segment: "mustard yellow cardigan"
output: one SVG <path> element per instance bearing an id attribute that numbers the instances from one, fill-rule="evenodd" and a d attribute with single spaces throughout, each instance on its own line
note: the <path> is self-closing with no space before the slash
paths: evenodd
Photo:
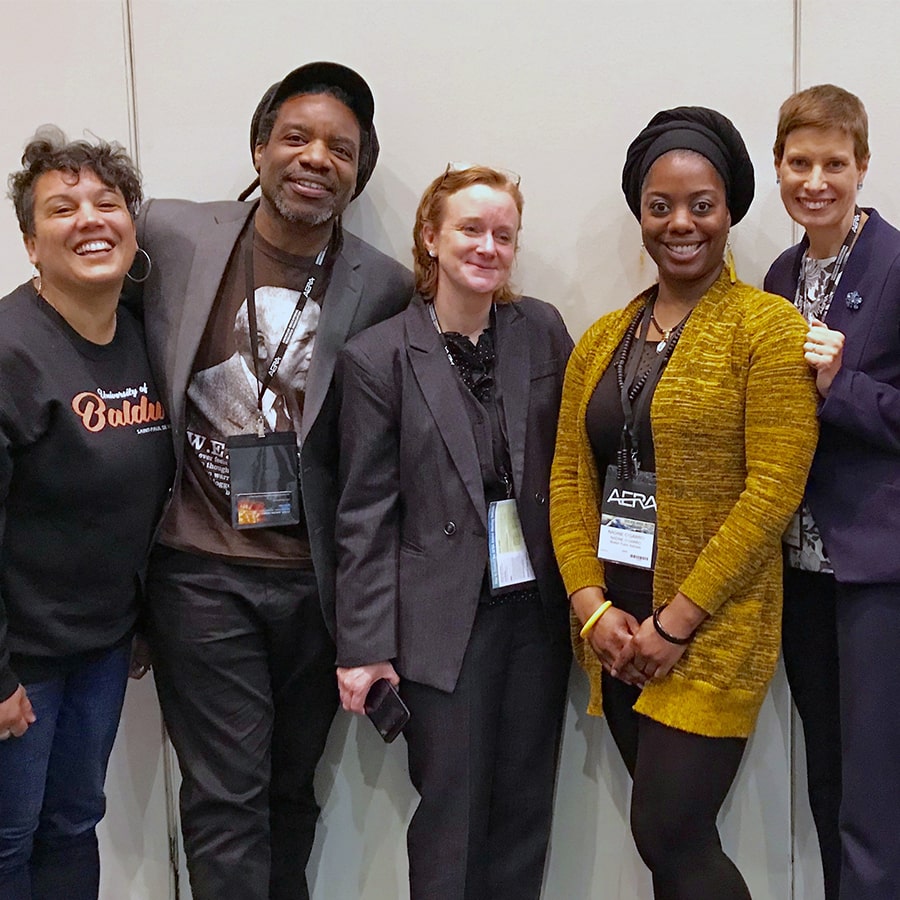
<path id="1" fill-rule="evenodd" d="M 634 710 L 671 727 L 711 737 L 746 737 L 752 730 L 779 655 L 782 596 L 780 538 L 801 498 L 817 439 L 816 398 L 813 378 L 802 354 L 807 324 L 789 302 L 740 282 L 731 285 L 726 269 L 696 306 L 657 387 L 650 409 L 657 467 L 658 551 L 654 580 L 654 606 L 670 601 L 679 590 L 710 614 L 669 676 L 644 688 Z M 586 332 L 570 358 L 566 374 L 551 481 L 550 520 L 555 551 L 568 594 L 587 586 L 605 587 L 603 564 L 597 557 L 600 481 L 584 423 L 588 402 L 634 315 L 647 298 L 647 291 L 621 310 L 602 317 Z M 576 656 L 592 682 L 588 713 L 601 715 L 601 665 L 589 645 L 580 639 L 573 615 L 573 640 Z"/>

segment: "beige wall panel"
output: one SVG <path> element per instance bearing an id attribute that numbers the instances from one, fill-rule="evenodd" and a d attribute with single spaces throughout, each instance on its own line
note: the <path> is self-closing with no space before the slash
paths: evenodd
<path id="1" fill-rule="evenodd" d="M 209 199 L 233 196 L 252 179 L 248 142 L 249 117 L 263 89 L 302 61 L 337 59 L 359 69 L 373 86 L 382 154 L 374 179 L 348 217 L 350 228 L 407 263 L 414 209 L 422 188 L 452 160 L 491 162 L 521 173 L 526 207 L 517 279 L 523 289 L 558 304 L 576 338 L 599 314 L 622 304 L 652 279 L 649 263 L 640 269 L 639 232 L 618 188 L 625 148 L 657 109 L 688 102 L 719 107 L 740 126 L 760 173 L 758 200 L 733 237 L 740 273 L 758 284 L 768 264 L 791 237 L 770 172 L 771 131 L 777 104 L 792 85 L 792 4 L 786 0 L 725 4 L 700 0 L 676 5 L 659 2 L 457 2 L 310 3 L 134 0 L 137 111 L 142 162 L 151 194 Z M 315 896 L 320 899 L 405 897 L 404 827 L 416 801 L 406 778 L 403 743 L 384 750 L 366 723 L 352 723 L 340 715 L 318 780 L 325 808 L 316 850 Z M 585 686 L 576 672 L 569 709 L 546 897 L 599 897 L 626 900 L 649 895 L 648 881 L 627 830 L 628 783 L 605 726 L 584 716 Z M 756 897 L 781 900 L 790 894 L 788 696 L 779 678 L 723 817 L 723 840 L 740 862 Z"/>
<path id="2" fill-rule="evenodd" d="M 6 175 L 20 166 L 23 147 L 39 125 L 52 122 L 63 128 L 71 139 L 82 137 L 85 131 L 129 145 L 129 124 L 125 65 L 126 61 L 121 0 L 0 0 L 0 69 L 3 85 L 0 101 L 0 170 L 5 197 Z M 0 225 L 0 261 L 5 280 L 0 287 L 1 297 L 29 276 L 30 270 L 11 203 L 4 199 Z"/>
<path id="3" fill-rule="evenodd" d="M 625 148 L 639 128 L 660 108 L 689 102 L 715 106 L 733 118 L 744 135 L 758 171 L 757 202 L 733 236 L 740 275 L 758 285 L 769 263 L 792 238 L 774 183 L 770 151 L 778 103 L 791 91 L 793 72 L 793 4 L 788 0 L 689 0 L 678 5 L 651 0 L 441 2 L 437 0 L 319 3 L 306 0 L 132 0 L 138 148 L 148 194 L 206 199 L 233 197 L 253 178 L 247 141 L 250 115 L 263 89 L 302 61 L 337 59 L 359 69 L 374 87 L 382 157 L 370 186 L 347 216 L 350 228 L 407 263 L 414 208 L 424 185 L 451 160 L 483 161 L 520 171 L 527 204 L 517 279 L 523 290 L 557 303 L 576 338 L 598 315 L 622 304 L 652 279 L 651 266 L 640 264 L 639 231 L 618 188 Z M 124 0 L 0 2 L 3 23 L 4 128 L 0 151 L 7 172 L 16 167 L 24 140 L 41 121 L 56 121 L 74 136 L 84 129 L 129 142 Z M 339 714 L 318 779 L 325 812 L 314 854 L 316 900 L 393 900 L 406 895 L 404 828 L 414 806 L 402 741 L 385 750 L 368 724 Z M 632 900 L 649 896 L 648 878 L 634 851 L 627 825 L 629 785 L 604 723 L 585 717 L 586 684 L 576 671 L 569 703 L 546 897 Z M 149 681 L 131 689 L 109 779 L 110 813 L 103 828 L 104 899 L 167 897 L 165 823 L 157 711 Z M 722 819 L 723 841 L 736 857 L 757 900 L 790 897 L 790 713 L 786 687 L 779 673 Z M 900 144 L 900 127 L 885 66 L 891 57 L 893 3 L 863 3 L 849 16 L 838 4 L 803 0 L 803 82 L 841 78 L 867 100 L 873 120 L 873 171 L 864 195 L 895 220 L 888 150 Z M 0 248 L 9 290 L 29 273 L 10 206 L 0 221 Z M 816 846 L 808 831 L 794 847 L 811 889 L 794 896 L 813 899 Z"/>

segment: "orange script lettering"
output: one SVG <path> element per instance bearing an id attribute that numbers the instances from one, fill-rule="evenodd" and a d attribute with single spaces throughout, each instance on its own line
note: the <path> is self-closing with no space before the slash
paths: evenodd
<path id="1" fill-rule="evenodd" d="M 108 426 L 114 428 L 139 425 L 164 420 L 165 411 L 161 402 L 150 402 L 146 395 L 141 396 L 139 403 L 133 403 L 129 400 L 125 400 L 120 408 L 110 406 L 97 394 L 90 392 L 81 392 L 72 399 L 72 408 L 81 420 L 84 427 L 91 432 L 99 432 Z"/>

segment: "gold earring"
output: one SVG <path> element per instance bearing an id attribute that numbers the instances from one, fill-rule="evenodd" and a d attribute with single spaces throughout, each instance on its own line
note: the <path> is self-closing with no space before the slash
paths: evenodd
<path id="1" fill-rule="evenodd" d="M 729 236 L 726 241 L 725 258 L 725 262 L 729 271 L 729 276 L 731 284 L 735 284 L 737 280 L 735 266 L 735 262 L 730 240 Z"/>

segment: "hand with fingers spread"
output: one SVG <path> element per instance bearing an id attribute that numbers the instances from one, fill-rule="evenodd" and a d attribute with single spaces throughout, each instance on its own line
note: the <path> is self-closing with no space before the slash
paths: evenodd
<path id="1" fill-rule="evenodd" d="M 833 381 L 841 367 L 845 335 L 841 332 L 831 329 L 823 322 L 816 318 L 812 318 L 804 347 L 804 355 L 807 362 L 816 372 L 816 386 L 819 393 L 823 398 L 827 397 Z"/>

